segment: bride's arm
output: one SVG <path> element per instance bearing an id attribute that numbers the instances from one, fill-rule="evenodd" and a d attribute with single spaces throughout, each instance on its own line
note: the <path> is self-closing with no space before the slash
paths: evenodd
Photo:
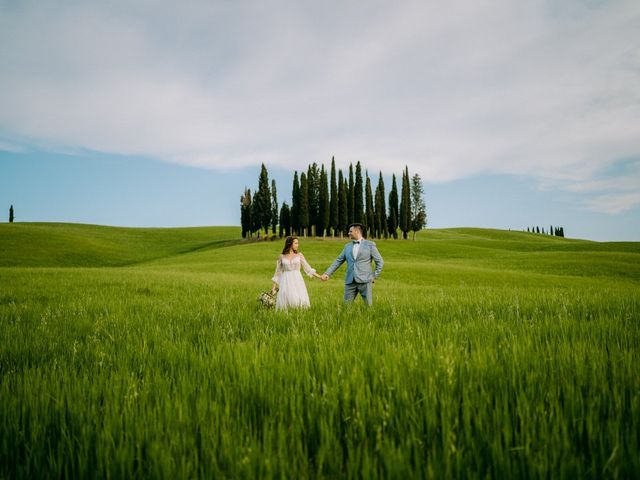
<path id="1" fill-rule="evenodd" d="M 279 288 L 279 285 L 280 277 L 282 273 L 282 264 L 281 257 L 279 257 L 277 261 L 276 269 L 273 278 L 272 276 L 273 285 L 271 291 L 274 292 Z"/>
<path id="2" fill-rule="evenodd" d="M 300 253 L 301 263 L 304 270 L 307 275 L 311 277 L 321 278 L 321 275 L 317 274 L 316 270 L 311 267 L 306 260 L 303 254 Z"/>

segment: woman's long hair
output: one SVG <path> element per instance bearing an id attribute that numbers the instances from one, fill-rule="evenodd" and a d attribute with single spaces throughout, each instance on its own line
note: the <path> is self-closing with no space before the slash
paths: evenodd
<path id="1" fill-rule="evenodd" d="M 292 249 L 293 242 L 298 238 L 294 236 L 288 236 L 287 238 L 286 236 L 284 247 L 282 253 L 284 255 L 288 254 L 290 252 L 288 251 Z M 295 251 L 294 249 L 294 253 L 297 253 L 296 249 Z"/>

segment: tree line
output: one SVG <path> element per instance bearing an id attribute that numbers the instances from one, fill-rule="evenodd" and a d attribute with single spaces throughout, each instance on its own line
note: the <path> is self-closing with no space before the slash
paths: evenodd
<path id="1" fill-rule="evenodd" d="M 240 199 L 242 235 L 245 239 L 255 234 L 259 237 L 263 230 L 265 235 L 278 233 L 279 237 L 292 235 L 326 237 L 343 237 L 352 223 L 359 223 L 365 226 L 365 236 L 372 238 L 399 238 L 399 231 L 405 240 L 411 231 L 415 240 L 415 233 L 428 225 L 422 180 L 418 174 L 409 175 L 408 166 L 403 170 L 399 193 L 395 174 L 393 174 L 390 192 L 387 196 L 381 171 L 374 190 L 368 171 L 363 172 L 359 160 L 356 165 L 350 164 L 347 172 L 335 168 L 335 158 L 332 158 L 330 170 L 325 169 L 324 164 L 310 163 L 306 171 L 294 172 L 292 184 L 291 205 L 284 201 L 279 209 L 275 179 L 269 182 L 267 167 L 262 163 L 257 189 L 253 192 L 246 186 Z"/>
<path id="2" fill-rule="evenodd" d="M 543 226 L 541 229 L 539 226 L 531 227 L 532 228 L 527 227 L 527 232 L 532 233 L 543 234 L 547 234 L 552 236 L 565 237 L 564 231 L 564 227 L 555 227 L 555 228 L 551 225 L 548 231 L 546 233 Z"/>

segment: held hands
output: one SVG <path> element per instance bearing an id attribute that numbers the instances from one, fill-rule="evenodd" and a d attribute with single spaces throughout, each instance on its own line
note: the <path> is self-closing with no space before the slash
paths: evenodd
<path id="1" fill-rule="evenodd" d="M 329 278 L 330 277 L 326 274 L 324 274 L 320 276 L 320 279 L 324 282 L 326 282 Z"/>

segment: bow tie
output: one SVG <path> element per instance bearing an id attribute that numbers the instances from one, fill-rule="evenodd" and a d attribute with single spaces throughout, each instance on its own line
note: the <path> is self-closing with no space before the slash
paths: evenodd
<path id="1" fill-rule="evenodd" d="M 360 241 L 353 241 L 353 244 L 360 244 Z"/>

